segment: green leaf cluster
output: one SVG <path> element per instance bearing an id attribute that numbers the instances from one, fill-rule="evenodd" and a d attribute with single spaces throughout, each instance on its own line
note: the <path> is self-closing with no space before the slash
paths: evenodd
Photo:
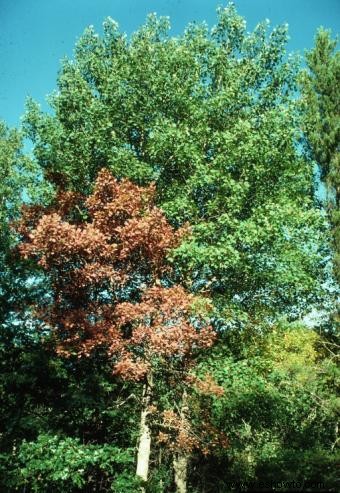
<path id="1" fill-rule="evenodd" d="M 230 443 L 229 449 L 221 453 L 219 460 L 228 473 L 219 472 L 221 482 L 220 491 L 227 491 L 228 481 L 315 481 L 323 482 L 326 488 L 334 489 L 336 482 L 335 463 L 339 455 L 336 451 L 337 439 L 337 415 L 339 404 L 336 390 L 339 382 L 339 368 L 323 337 L 305 327 L 283 323 L 268 334 L 258 335 L 256 342 L 246 345 L 242 342 L 243 354 L 226 354 L 223 340 L 213 351 L 209 358 L 204 358 L 199 369 L 199 376 L 209 373 L 225 390 L 224 397 L 211 401 L 216 425 L 227 433 Z M 196 467 L 216 469 L 219 463 L 215 457 Z M 200 468 L 195 479 L 199 492 L 202 487 L 199 477 Z"/>
<path id="2" fill-rule="evenodd" d="M 102 483 L 102 491 L 111 491 L 115 492 L 126 491 L 132 491 L 132 487 L 137 485 L 131 472 L 129 479 L 126 477 L 127 469 L 135 460 L 131 449 L 121 449 L 113 445 L 102 445 L 82 444 L 79 439 L 46 435 L 39 435 L 36 441 L 32 442 L 23 441 L 18 450 L 14 448 L 12 454 L 12 460 L 17 466 L 7 474 L 8 484 L 17 489 L 24 486 L 35 492 L 46 491 L 53 488 L 53 491 L 66 492 L 85 491 L 95 491 L 99 476 Z M 122 483 L 127 486 L 130 484 L 130 489 L 121 490 Z"/>

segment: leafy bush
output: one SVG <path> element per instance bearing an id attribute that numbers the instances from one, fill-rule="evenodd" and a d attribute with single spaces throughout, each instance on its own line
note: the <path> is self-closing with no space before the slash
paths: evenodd
<path id="1" fill-rule="evenodd" d="M 26 487 L 26 491 L 36 492 L 49 491 L 64 493 L 99 491 L 112 491 L 116 493 L 134 492 L 136 487 L 132 466 L 134 459 L 132 449 L 123 449 L 110 445 L 81 444 L 80 440 L 68 437 L 64 438 L 50 435 L 39 435 L 35 442 L 28 442 L 24 440 L 18 450 L 14 448 L 12 456 L 4 455 L 0 456 L 0 469 L 4 474 L 6 491 L 16 491 L 21 487 Z"/>

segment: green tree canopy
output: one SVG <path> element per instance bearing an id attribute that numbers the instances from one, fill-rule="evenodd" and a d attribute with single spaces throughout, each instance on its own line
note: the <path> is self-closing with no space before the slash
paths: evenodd
<path id="1" fill-rule="evenodd" d="M 76 45 L 74 60 L 64 60 L 58 79 L 58 89 L 50 98 L 52 114 L 43 114 L 35 102 L 29 100 L 25 121 L 26 134 L 33 140 L 35 157 L 50 181 L 61 187 L 88 194 L 99 168 L 108 167 L 116 177 L 127 177 L 140 183 L 156 181 L 158 202 L 174 225 L 188 221 L 193 224 L 192 236 L 172 255 L 177 267 L 187 273 L 193 290 L 210 290 L 232 313 L 233 320 L 239 319 L 238 312 L 288 313 L 296 317 L 318 294 L 318 273 L 322 256 L 319 239 L 324 221 L 312 202 L 312 166 L 298 151 L 297 141 L 299 134 L 296 104 L 294 98 L 297 61 L 286 56 L 287 26 L 280 26 L 269 32 L 267 22 L 259 24 L 252 33 L 247 33 L 245 21 L 232 5 L 218 10 L 217 24 L 211 31 L 204 25 L 190 24 L 183 35 L 175 38 L 170 36 L 168 19 L 150 15 L 145 25 L 128 40 L 111 18 L 105 20 L 103 37 L 96 34 L 92 28 L 87 29 Z"/>

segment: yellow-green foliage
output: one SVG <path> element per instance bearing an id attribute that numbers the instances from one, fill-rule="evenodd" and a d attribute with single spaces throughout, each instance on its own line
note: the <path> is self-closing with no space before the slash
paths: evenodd
<path id="1" fill-rule="evenodd" d="M 270 334 L 265 353 L 271 362 L 273 371 L 277 371 L 291 380 L 292 386 L 296 383 L 302 384 L 312 379 L 317 378 L 317 361 L 320 356 L 317 350 L 317 344 L 320 343 L 320 338 L 317 333 L 309 328 L 301 327 L 295 327 L 284 330 L 275 330 Z"/>

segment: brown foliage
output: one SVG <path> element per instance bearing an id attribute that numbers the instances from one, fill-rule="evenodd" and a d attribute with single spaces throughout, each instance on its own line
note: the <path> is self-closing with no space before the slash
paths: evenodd
<path id="1" fill-rule="evenodd" d="M 169 288 L 154 286 L 146 290 L 143 295 L 140 303 L 136 304 L 130 303 L 120 303 L 116 309 L 116 320 L 118 325 L 123 326 L 128 323 L 133 324 L 133 330 L 130 342 L 135 345 L 147 348 L 147 352 L 150 356 L 155 355 L 166 357 L 177 356 L 184 357 L 191 354 L 195 349 L 212 346 L 215 335 L 211 328 L 207 325 L 198 331 L 189 320 L 194 297 L 186 292 L 180 285 Z"/>
<path id="2" fill-rule="evenodd" d="M 161 416 L 160 430 L 157 437 L 158 443 L 166 445 L 168 449 L 178 452 L 183 452 L 190 454 L 193 450 L 198 449 L 202 451 L 204 455 L 210 455 L 215 449 L 228 448 L 229 444 L 227 437 L 211 424 L 207 416 L 201 416 L 202 420 L 197 427 L 190 418 L 190 412 L 188 407 L 185 413 L 179 413 L 171 409 L 164 410 Z"/>
<path id="3" fill-rule="evenodd" d="M 187 385 L 189 381 L 185 379 L 197 351 L 213 344 L 215 334 L 205 319 L 205 315 L 194 313 L 195 297 L 179 285 L 164 287 L 164 275 L 171 273 L 166 261 L 167 253 L 179 244 L 188 227 L 176 231 L 168 222 L 162 211 L 154 206 L 155 185 L 143 188 L 126 180 L 118 181 L 105 169 L 99 173 L 92 194 L 86 199 L 75 193 L 61 190 L 50 207 L 25 207 L 17 230 L 22 236 L 20 251 L 22 256 L 35 260 L 49 276 L 53 301 L 47 306 L 35 307 L 36 315 L 53 330 L 58 354 L 64 357 L 75 355 L 79 357 L 88 356 L 97 348 L 102 347 L 113 360 L 113 373 L 126 380 L 140 381 L 152 370 L 156 360 L 167 372 L 172 369 L 184 375 L 181 384 Z M 198 442 L 190 430 L 189 421 L 171 416 L 176 421 L 171 424 L 169 412 L 164 414 L 165 428 L 176 429 L 176 437 L 172 441 L 172 448 L 180 447 L 188 451 L 198 446 Z M 124 302 L 119 294 L 129 289 L 137 272 L 140 280 L 134 295 L 134 302 Z M 219 393 L 218 386 L 211 381 L 195 383 L 206 393 Z M 174 386 L 179 383 L 172 381 Z"/>
<path id="4" fill-rule="evenodd" d="M 126 180 L 118 181 L 105 169 L 99 173 L 92 193 L 86 200 L 78 194 L 62 190 L 57 196 L 54 204 L 47 208 L 37 207 L 25 208 L 18 229 L 24 238 L 19 250 L 25 258 L 34 258 L 41 267 L 49 273 L 55 300 L 48 308 L 36 310 L 40 317 L 55 330 L 59 353 L 65 355 L 75 352 L 79 355 L 88 355 L 97 346 L 105 346 L 109 354 L 117 358 L 114 372 L 125 378 L 138 379 L 144 377 L 153 357 L 170 358 L 174 356 L 183 358 L 188 357 L 197 349 L 210 346 L 215 338 L 210 326 L 205 326 L 198 330 L 190 319 L 194 297 L 179 286 L 163 287 L 158 279 L 167 268 L 166 257 L 169 250 L 177 246 L 186 230 L 175 231 L 167 221 L 162 211 L 153 205 L 155 190 L 154 185 L 142 188 Z M 120 302 L 113 294 L 115 289 L 128 286 L 131 276 L 142 268 L 149 279 L 139 302 Z M 103 301 L 93 295 L 101 287 L 113 296 L 109 301 Z M 75 214 L 76 210 L 84 212 L 83 216 Z"/>

